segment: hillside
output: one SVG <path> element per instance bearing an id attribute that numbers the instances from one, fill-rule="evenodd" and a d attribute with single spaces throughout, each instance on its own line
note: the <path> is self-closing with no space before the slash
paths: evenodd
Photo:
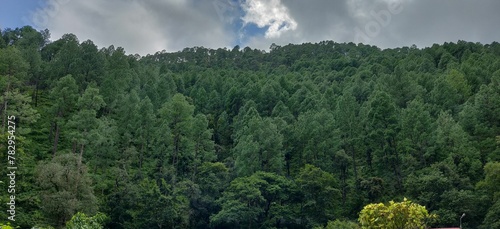
<path id="1" fill-rule="evenodd" d="M 337 219 L 356 222 L 359 213 L 366 204 L 409 198 L 439 216 L 433 226 L 457 226 L 462 212 L 464 228 L 500 228 L 500 43 L 484 44 L 462 41 L 437 44 L 427 48 L 407 47 L 382 50 L 374 46 L 329 41 L 281 46 L 272 44 L 269 52 L 250 48 L 214 49 L 195 47 L 172 53 L 160 52 L 146 56 L 128 55 L 123 48 L 112 46 L 100 49 L 89 40 L 81 41 L 70 33 L 50 43 L 50 32 L 24 28 L 2 30 L 0 42 L 0 106 L 1 122 L 0 159 L 12 167 L 0 166 L 0 174 L 15 172 L 15 176 L 1 176 L 1 203 L 9 203 L 15 195 L 15 225 L 25 229 L 37 226 L 61 228 L 79 211 L 92 216 L 99 212 L 107 216 L 104 228 L 313 228 Z M 0 222 L 7 222 L 13 204 L 4 206 L 0 216 Z M 14 194 L 7 185 L 15 183 Z"/>

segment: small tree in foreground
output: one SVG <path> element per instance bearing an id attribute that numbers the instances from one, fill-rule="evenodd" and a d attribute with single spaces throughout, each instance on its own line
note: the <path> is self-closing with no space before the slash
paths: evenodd
<path id="1" fill-rule="evenodd" d="M 0 229 L 13 229 L 15 228 L 11 226 L 10 223 L 4 224 L 5 223 L 0 223 Z"/>
<path id="2" fill-rule="evenodd" d="M 378 228 L 391 229 L 425 229 L 431 221 L 435 219 L 437 216 L 433 214 L 429 214 L 425 207 L 410 201 L 405 198 L 403 202 L 398 202 L 390 201 L 388 205 L 382 203 L 366 205 L 360 213 L 359 219 L 362 229 L 374 229 Z"/>
<path id="3" fill-rule="evenodd" d="M 103 224 L 107 216 L 102 213 L 97 213 L 94 217 L 90 217 L 84 214 L 85 213 L 78 212 L 73 216 L 71 220 L 67 222 L 66 227 L 68 229 L 103 229 L 102 222 Z"/>

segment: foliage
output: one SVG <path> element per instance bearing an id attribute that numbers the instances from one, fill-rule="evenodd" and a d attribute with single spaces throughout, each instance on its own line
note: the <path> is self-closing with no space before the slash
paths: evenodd
<path id="1" fill-rule="evenodd" d="M 384 202 L 405 196 L 425 206 L 429 212 L 440 214 L 435 226 L 456 226 L 457 218 L 465 211 L 464 226 L 472 228 L 496 228 L 498 222 L 500 138 L 500 43 L 483 44 L 462 41 L 439 44 L 420 49 L 414 46 L 384 49 L 368 45 L 328 41 L 280 46 L 273 44 L 268 52 L 247 47 L 221 48 L 190 47 L 173 53 L 163 51 L 144 56 L 128 55 L 123 47 L 99 47 L 89 40 L 81 41 L 72 33 L 51 40 L 49 30 L 40 31 L 27 27 L 0 30 L 0 157 L 6 159 L 15 142 L 16 152 L 16 212 L 16 226 L 27 228 L 37 225 L 51 225 L 60 229 L 78 211 L 90 216 L 100 210 L 110 218 L 101 225 L 107 228 L 274 228 L 353 227 L 359 212 L 369 203 Z M 4 191 L 0 198 L 4 202 L 11 197 Z M 0 167 L 0 173 L 8 174 L 8 167 Z M 6 218 L 8 212 L 0 211 L 0 217 Z M 378 212 L 393 205 L 381 205 Z M 3 184 L 9 184 L 8 177 L 4 177 Z M 406 206 L 404 201 L 393 206 Z"/>
<path id="2" fill-rule="evenodd" d="M 15 228 L 11 226 L 9 221 L 7 224 L 2 223 L 0 224 L 0 228 L 5 229 L 13 229 Z"/>
<path id="3" fill-rule="evenodd" d="M 96 211 L 96 198 L 92 192 L 91 181 L 88 176 L 87 169 L 85 166 L 78 166 L 78 160 L 76 156 L 72 154 L 62 154 L 57 156 L 50 161 L 40 163 L 36 169 L 36 179 L 39 186 L 43 191 L 40 192 L 40 198 L 44 203 L 42 207 L 43 211 L 47 218 L 50 218 L 53 226 L 57 227 L 65 224 L 76 212 L 81 211 L 92 214 Z"/>
<path id="4" fill-rule="evenodd" d="M 251 176 L 235 179 L 226 190 L 223 195 L 218 201 L 222 206 L 221 211 L 211 217 L 211 224 L 215 226 L 223 226 L 243 228 L 249 227 L 251 228 L 261 224 L 267 227 L 278 226 L 292 218 L 292 212 L 286 208 L 286 204 L 291 202 L 291 195 L 293 188 L 293 184 L 284 177 L 272 173 L 258 172 Z"/>
<path id="5" fill-rule="evenodd" d="M 358 229 L 360 228 L 358 224 L 354 222 L 350 221 L 340 220 L 337 220 L 333 221 L 329 221 L 327 225 L 324 227 L 315 227 L 315 229 Z"/>
<path id="6" fill-rule="evenodd" d="M 101 229 L 103 228 L 102 224 L 105 220 L 107 216 L 99 212 L 95 215 L 91 217 L 84 214 L 85 213 L 77 212 L 71 219 L 71 220 L 66 223 L 66 228 L 69 229 Z"/>
<path id="7" fill-rule="evenodd" d="M 437 217 L 437 215 L 429 214 L 424 206 L 413 203 L 405 198 L 402 202 L 397 202 L 391 201 L 387 204 L 380 203 L 376 204 L 370 204 L 364 207 L 360 214 L 359 219 L 362 228 L 367 229 L 377 228 L 398 229 L 425 229 L 431 221 Z"/>

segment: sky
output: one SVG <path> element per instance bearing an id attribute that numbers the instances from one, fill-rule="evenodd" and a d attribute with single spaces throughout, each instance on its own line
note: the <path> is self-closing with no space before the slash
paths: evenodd
<path id="1" fill-rule="evenodd" d="M 236 45 L 267 50 L 273 42 L 278 45 L 295 44 L 332 40 L 336 42 L 351 42 L 375 45 L 383 49 L 415 45 L 420 48 L 431 46 L 435 43 L 454 42 L 461 40 L 485 43 L 500 41 L 500 0 L 304 0 L 0 0 L 0 28 L 14 28 L 29 25 L 39 30 L 47 28 L 51 31 L 51 40 L 57 40 L 65 33 L 75 33 L 81 42 L 90 39 L 99 47 L 122 46 L 128 54 L 146 55 L 164 50 L 171 52 L 179 51 L 187 47 L 201 46 L 209 48 L 231 48 Z"/>

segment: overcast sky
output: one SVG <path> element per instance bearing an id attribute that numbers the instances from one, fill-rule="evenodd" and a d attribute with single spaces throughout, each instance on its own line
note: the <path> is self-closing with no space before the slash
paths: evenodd
<path id="1" fill-rule="evenodd" d="M 236 45 L 268 50 L 270 44 L 285 45 L 289 43 L 318 42 L 324 40 L 343 42 L 367 43 L 386 48 L 416 45 L 420 47 L 430 46 L 435 43 L 452 42 L 462 40 L 485 43 L 500 40 L 500 0 L 305 0 L 37 0 L 0 0 L 0 27 L 4 28 L 8 27 L 12 28 L 30 25 L 38 29 L 49 28 L 54 41 L 66 33 L 74 33 L 82 41 L 89 39 L 101 47 L 112 45 L 124 47 L 127 53 L 144 55 L 162 50 L 177 51 L 186 47 L 201 46 L 212 48 L 226 47 L 231 48 Z"/>

